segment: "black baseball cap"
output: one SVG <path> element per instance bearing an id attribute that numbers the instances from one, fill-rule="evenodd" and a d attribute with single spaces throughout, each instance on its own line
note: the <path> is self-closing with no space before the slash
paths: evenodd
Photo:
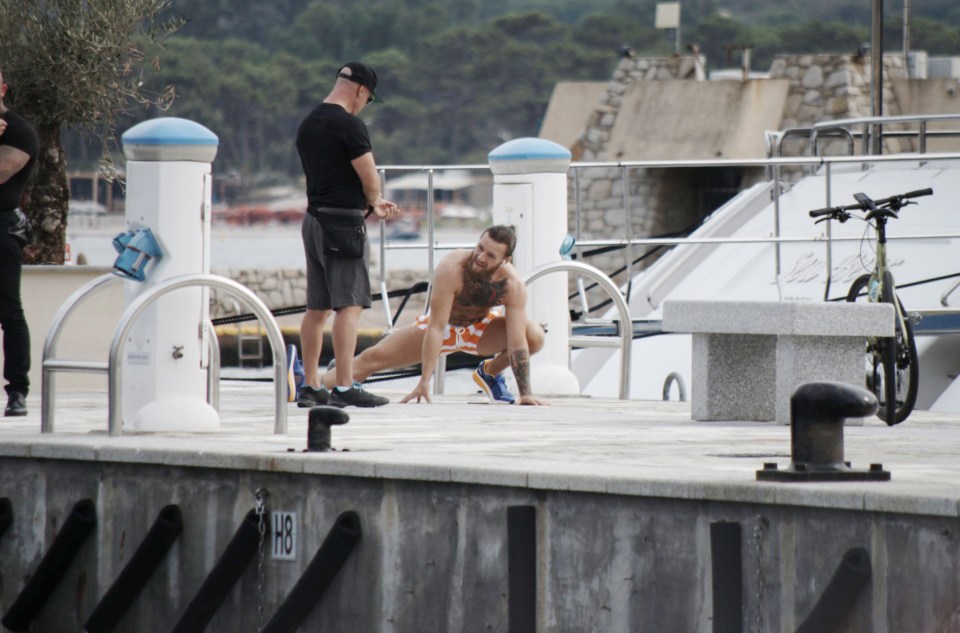
<path id="1" fill-rule="evenodd" d="M 361 62 L 349 62 L 338 70 L 337 77 L 344 78 L 359 84 L 365 87 L 370 91 L 374 101 L 382 102 L 382 100 L 375 92 L 378 80 L 377 75 L 373 69 Z M 343 72 L 349 68 L 349 73 Z"/>

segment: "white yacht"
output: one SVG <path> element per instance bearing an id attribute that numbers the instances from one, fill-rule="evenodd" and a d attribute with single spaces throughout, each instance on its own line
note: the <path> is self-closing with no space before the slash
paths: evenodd
<path id="1" fill-rule="evenodd" d="M 746 189 L 707 217 L 700 227 L 651 266 L 631 278 L 628 301 L 635 328 L 629 384 L 631 399 L 659 399 L 676 390 L 674 383 L 691 384 L 690 336 L 656 332 L 664 301 L 671 299 L 795 301 L 843 300 L 853 279 L 870 270 L 874 261 L 875 233 L 863 222 L 815 223 L 808 210 L 854 203 L 853 193 L 863 192 L 874 199 L 932 187 L 933 194 L 916 200 L 887 225 L 888 261 L 895 276 L 899 297 L 915 323 L 920 373 L 917 409 L 960 412 L 960 289 L 960 154 L 925 153 L 928 124 L 960 123 L 960 116 L 937 115 L 834 121 L 787 134 L 809 135 L 813 147 L 817 136 L 840 131 L 854 148 L 853 138 L 860 136 L 866 149 L 870 130 L 895 126 L 912 127 L 915 141 L 916 153 L 884 155 L 850 151 L 851 155 L 782 159 L 775 157 L 784 133 L 771 135 L 772 162 L 767 163 L 770 178 Z M 620 379 L 619 351 L 609 349 L 582 349 L 573 353 L 572 367 L 585 394 L 616 398 Z M 783 173 L 794 172 L 793 185 L 784 183 Z M 649 244 L 650 240 L 632 240 L 633 244 Z M 616 319 L 615 309 L 604 318 Z"/>

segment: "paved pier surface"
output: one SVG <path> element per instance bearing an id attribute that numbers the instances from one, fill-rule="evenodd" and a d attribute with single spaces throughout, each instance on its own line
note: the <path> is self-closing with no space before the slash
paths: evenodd
<path id="1" fill-rule="evenodd" d="M 110 461 L 502 485 L 514 487 L 741 502 L 749 502 L 960 517 L 960 416 L 916 411 L 908 421 L 892 429 L 875 417 L 845 429 L 845 457 L 855 469 L 879 463 L 893 474 L 891 482 L 798 484 L 755 482 L 755 472 L 767 461 L 786 467 L 790 460 L 790 427 L 762 422 L 691 422 L 689 403 L 554 397 L 549 408 L 490 405 L 480 395 L 470 394 L 461 377 L 458 395 L 435 396 L 433 404 L 398 404 L 410 383 L 385 383 L 371 388 L 391 397 L 392 403 L 380 409 L 349 409 L 350 424 L 333 428 L 334 453 L 305 453 L 307 410 L 289 404 L 288 434 L 274 435 L 272 383 L 223 380 L 221 395 L 221 430 L 215 433 L 159 433 L 107 436 L 106 393 L 63 393 L 58 396 L 55 434 L 40 434 L 39 396 L 29 398 L 30 414 L 24 418 L 4 418 L 0 426 L 0 456 Z"/>

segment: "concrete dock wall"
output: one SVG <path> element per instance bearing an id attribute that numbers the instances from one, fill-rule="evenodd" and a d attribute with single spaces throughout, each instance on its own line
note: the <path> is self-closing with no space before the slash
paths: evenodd
<path id="1" fill-rule="evenodd" d="M 303 572 L 341 511 L 356 510 L 364 530 L 360 544 L 300 630 L 374 632 L 482 632 L 507 630 L 507 506 L 532 505 L 537 508 L 538 630 L 545 632 L 712 631 L 711 522 L 738 522 L 742 525 L 743 631 L 793 631 L 812 609 L 847 549 L 860 546 L 870 553 L 874 576 L 854 604 L 845 631 L 952 631 L 959 613 L 960 520 L 953 516 L 931 516 L 686 499 L 525 488 L 491 485 L 281 472 L 286 467 L 268 462 L 250 470 L 179 465 L 174 455 L 169 465 L 109 461 L 78 448 L 76 458 L 0 457 L 0 496 L 12 499 L 15 521 L 0 541 L 0 610 L 7 611 L 36 567 L 75 502 L 89 497 L 97 506 L 98 525 L 36 621 L 36 631 L 78 631 L 139 544 L 159 512 L 166 504 L 180 504 L 185 530 L 116 631 L 170 631 L 253 504 L 255 489 L 268 489 L 270 510 L 296 513 L 299 544 L 295 561 L 273 560 L 268 545 L 263 567 L 262 602 L 264 623 L 271 616 Z M 209 625 L 210 633 L 254 630 L 261 595 L 256 558 Z"/>

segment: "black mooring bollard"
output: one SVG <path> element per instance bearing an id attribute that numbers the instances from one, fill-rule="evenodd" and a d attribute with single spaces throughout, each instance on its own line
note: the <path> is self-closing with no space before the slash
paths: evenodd
<path id="1" fill-rule="evenodd" d="M 85 499 L 76 503 L 37 568 L 2 619 L 2 624 L 12 631 L 26 631 L 39 613 L 87 538 L 96 526 L 96 509 L 92 500 Z"/>
<path id="2" fill-rule="evenodd" d="M 108 633 L 114 629 L 121 618 L 133 603 L 183 530 L 181 511 L 177 505 L 168 505 L 162 509 L 140 545 L 84 624 L 84 630 L 90 633 Z"/>
<path id="3" fill-rule="evenodd" d="M 872 464 L 868 470 L 853 469 L 844 459 L 844 419 L 871 416 L 877 411 L 878 404 L 874 395 L 865 389 L 837 382 L 816 382 L 804 384 L 797 388 L 791 397 L 791 465 L 780 471 L 775 463 L 766 463 L 763 470 L 756 471 L 756 480 L 761 481 L 841 481 L 846 480 L 869 481 L 888 481 L 891 473 L 883 470 L 881 464 Z"/>
<path id="4" fill-rule="evenodd" d="M 13 519 L 13 511 L 11 499 L 4 497 L 0 499 L 0 537 L 2 537 L 8 528 L 12 525 Z"/>
<path id="5" fill-rule="evenodd" d="M 307 452 L 326 452 L 331 450 L 331 426 L 347 424 L 350 419 L 348 414 L 339 408 L 331 406 L 317 406 L 311 408 L 308 415 Z"/>
<path id="6" fill-rule="evenodd" d="M 348 511 L 339 515 L 324 541 L 314 557 L 287 597 L 260 633 L 293 633 L 300 625 L 326 591 L 361 538 L 362 532 L 359 517 L 355 511 Z"/>
<path id="7" fill-rule="evenodd" d="M 857 599 L 872 575 L 872 568 L 868 552 L 861 546 L 847 551 L 826 588 L 823 592 L 809 615 L 798 628 L 796 633 L 818 633 L 826 631 L 839 631 L 843 625 Z"/>
<path id="8" fill-rule="evenodd" d="M 173 633 L 202 633 L 224 600 L 259 550 L 260 540 L 260 518 L 255 510 L 250 510 L 228 545 L 173 629 Z M 271 531 L 269 514 L 264 511 L 263 522 L 264 531 L 263 539 L 269 539 Z"/>

